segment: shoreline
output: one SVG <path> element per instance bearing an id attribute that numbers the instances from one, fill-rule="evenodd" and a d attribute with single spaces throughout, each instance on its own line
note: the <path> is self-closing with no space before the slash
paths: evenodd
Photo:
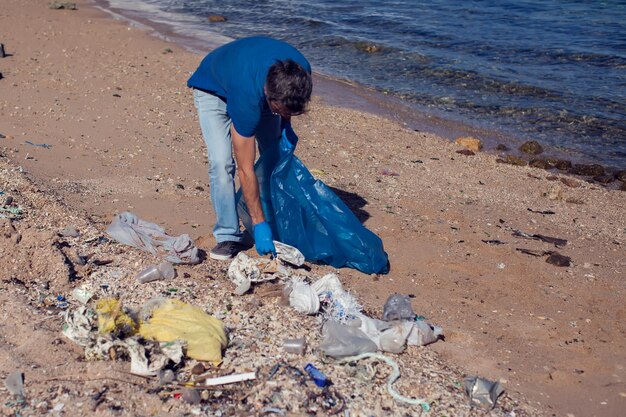
<path id="1" fill-rule="evenodd" d="M 411 294 L 414 311 L 443 327 L 447 340 L 397 357 L 409 361 L 423 356 L 454 365 L 465 373 L 503 381 L 513 402 L 538 408 L 534 415 L 617 415 L 624 408 L 623 387 L 626 346 L 623 301 L 624 247 L 626 243 L 625 194 L 555 172 L 495 163 L 495 157 L 481 151 L 472 156 L 458 154 L 459 147 L 436 135 L 414 131 L 393 120 L 359 111 L 326 105 L 316 97 L 309 112 L 293 123 L 300 137 L 297 154 L 309 169 L 316 169 L 323 181 L 334 188 L 371 231 L 382 237 L 393 268 L 387 276 L 367 276 L 346 268 L 337 271 L 345 287 L 360 297 L 368 311 L 379 312 L 387 296 L 394 292 Z M 183 83 L 197 64 L 198 56 L 106 15 L 80 0 L 78 11 L 51 11 L 43 0 L 9 0 L 0 20 L 8 29 L 3 42 L 11 56 L 0 60 L 0 132 L 8 137 L 0 139 L 3 156 L 14 168 L 2 170 L 3 192 L 20 197 L 20 189 L 10 181 L 26 172 L 43 212 L 13 224 L 24 237 L 22 243 L 3 242 L 13 260 L 0 262 L 3 273 L 40 286 L 41 277 L 49 277 L 53 289 L 66 293 L 81 282 L 69 283 L 52 242 L 57 232 L 74 220 L 59 215 L 47 238 L 34 233 L 49 222 L 43 198 L 52 194 L 93 225 L 89 235 L 104 231 L 115 211 L 131 210 L 147 220 L 163 225 L 172 234 L 188 233 L 206 251 L 212 244 L 206 157 L 190 95 Z M 199 266 L 182 269 L 176 285 L 196 289 L 208 303 L 213 290 L 230 291 L 223 264 L 208 260 Z M 153 287 L 132 287 L 133 275 L 155 259 L 113 244 L 111 269 L 122 271 L 117 280 L 139 298 L 158 291 Z M 569 267 L 553 267 L 545 258 L 520 252 L 520 248 L 539 254 L 555 250 L 573 259 Z M 514 230 L 566 239 L 568 244 L 562 248 L 512 234 Z M 236 300 L 241 309 L 260 297 L 255 293 Z M 453 391 L 459 407 L 468 405 L 461 390 Z M 13 365 L 9 359 L 0 362 L 0 369 L 6 374 Z M 52 254 L 37 256 L 40 247 L 51 248 Z M 333 269 L 313 265 L 313 271 L 323 273 Z M 52 366 L 36 363 L 47 372 L 56 372 Z M 64 358 L 72 367 L 75 355 Z M 26 143 L 51 145 L 48 149 Z"/>
<path id="2" fill-rule="evenodd" d="M 518 150 L 520 146 L 531 139 L 525 139 L 503 132 L 496 127 L 488 128 L 466 121 L 460 121 L 445 115 L 440 111 L 426 109 L 404 101 L 400 98 L 396 97 L 347 79 L 343 79 L 319 72 L 314 72 L 315 80 L 313 94 L 321 97 L 327 104 L 369 113 L 388 118 L 412 130 L 432 133 L 453 142 L 460 137 L 477 137 L 484 143 L 483 151 L 501 157 L 513 155 L 530 162 L 533 158 Z M 209 51 L 232 39 L 215 32 L 208 31 L 205 39 L 176 33 L 169 24 L 154 22 L 136 13 L 123 9 L 111 8 L 108 0 L 89 0 L 99 9 L 117 19 L 125 20 L 141 29 L 149 31 L 153 36 L 166 41 L 175 43 L 202 57 Z M 578 153 L 571 149 L 561 149 L 541 143 L 545 150 L 539 157 L 544 158 L 568 159 L 574 164 L 596 164 L 589 157 Z M 602 164 L 608 171 L 617 172 L 626 168 L 612 165 Z M 497 150 L 498 145 L 508 147 L 507 153 Z"/>

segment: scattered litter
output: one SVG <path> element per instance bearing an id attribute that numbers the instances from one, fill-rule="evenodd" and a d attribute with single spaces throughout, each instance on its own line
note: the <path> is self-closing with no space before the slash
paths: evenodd
<path id="1" fill-rule="evenodd" d="M 548 253 L 548 252 L 540 250 L 541 251 L 532 250 L 524 248 L 516 248 L 516 250 L 525 254 L 537 257 L 540 257 Z"/>
<path id="2" fill-rule="evenodd" d="M 409 296 L 395 293 L 389 296 L 384 306 L 382 319 L 385 321 L 400 320 L 406 319 L 411 320 L 415 319 L 415 314 L 412 308 Z"/>
<path id="3" fill-rule="evenodd" d="M 276 251 L 277 257 L 281 260 L 298 267 L 303 265 L 305 261 L 304 255 L 296 248 L 278 241 L 273 241 Z"/>
<path id="4" fill-rule="evenodd" d="M 322 170 L 314 168 L 310 170 L 310 173 L 316 176 L 321 176 L 326 175 L 326 172 Z"/>
<path id="5" fill-rule="evenodd" d="M 166 259 L 171 262 L 177 264 L 187 263 L 190 264 L 196 264 L 200 262 L 198 255 L 198 251 L 188 234 L 183 234 L 177 237 L 172 237 L 166 234 L 163 228 L 155 224 L 144 221 L 131 212 L 124 212 L 115 216 L 115 218 L 106 230 L 107 234 L 117 241 L 146 251 L 156 255 L 158 247 L 162 247 L 169 255 Z"/>
<path id="6" fill-rule="evenodd" d="M 311 286 L 300 280 L 293 280 L 290 284 L 289 303 L 294 309 L 300 313 L 309 315 L 316 314 L 320 308 L 320 302 L 317 293 Z"/>
<path id="7" fill-rule="evenodd" d="M 93 296 L 92 292 L 85 288 L 75 288 L 71 293 L 73 298 L 82 304 L 86 304 L 90 301 Z"/>
<path id="8" fill-rule="evenodd" d="M 376 352 L 378 348 L 375 342 L 370 339 L 364 332 L 357 327 L 346 325 L 333 320 L 329 320 L 324 324 L 322 329 L 323 339 L 322 343 L 319 347 L 326 355 L 336 358 L 356 355 L 367 352 Z"/>
<path id="9" fill-rule="evenodd" d="M 43 143 L 41 144 L 36 144 L 30 141 L 26 141 L 23 143 L 33 146 L 40 147 L 44 148 L 49 149 L 53 146 L 51 145 Z"/>
<path id="10" fill-rule="evenodd" d="M 177 340 L 185 341 L 187 345 L 187 355 L 193 359 L 212 362 L 216 364 L 222 362 L 222 351 L 228 345 L 223 323 L 220 320 L 205 313 L 201 308 L 187 304 L 179 300 L 171 299 L 163 299 L 153 305 L 154 309 L 148 321 L 141 323 L 139 334 L 145 338 L 166 342 Z"/>
<path id="11" fill-rule="evenodd" d="M 0 207 L 0 212 L 9 213 L 7 214 L 0 213 L 0 218 L 4 218 L 15 219 L 19 218 L 22 216 L 23 212 L 22 208 L 18 207 Z"/>
<path id="12" fill-rule="evenodd" d="M 500 245 L 505 244 L 505 242 L 498 240 L 480 240 L 484 243 L 492 245 Z"/>
<path id="13" fill-rule="evenodd" d="M 4 44 L 0 43 L 0 58 L 5 58 L 7 55 L 5 51 L 5 49 Z M 0 138 L 5 138 L 5 136 L 1 134 L 0 133 Z"/>
<path id="14" fill-rule="evenodd" d="M 251 287 L 252 283 L 256 283 L 270 281 L 280 277 L 288 277 L 287 269 L 275 260 L 270 261 L 264 258 L 256 259 L 251 258 L 243 252 L 239 252 L 229 266 L 227 274 L 228 278 L 236 285 L 235 294 L 242 295 L 248 291 Z"/>
<path id="15" fill-rule="evenodd" d="M 322 388 L 328 385 L 330 381 L 328 379 L 325 374 L 316 368 L 313 364 L 309 363 L 305 367 L 304 369 L 317 386 Z"/>
<path id="16" fill-rule="evenodd" d="M 295 338 L 291 339 L 283 339 L 283 347 L 284 351 L 288 353 L 292 353 L 300 355 L 304 355 L 306 351 L 307 345 L 305 338 Z"/>
<path id="17" fill-rule="evenodd" d="M 72 10 L 77 10 L 77 8 L 76 3 L 66 2 L 51 2 L 49 6 L 50 9 L 54 9 L 61 10 L 59 9 Z"/>
<path id="18" fill-rule="evenodd" d="M 344 290 L 336 274 L 331 273 L 312 283 L 312 287 L 318 296 L 326 319 L 342 322 L 353 320 L 356 315 L 360 312 L 362 308 L 360 304 L 354 296 Z"/>
<path id="19" fill-rule="evenodd" d="M 567 245 L 567 240 L 543 235 L 539 234 L 531 234 L 523 232 L 519 230 L 513 230 L 513 235 L 515 236 L 527 238 L 531 239 L 540 240 L 547 243 L 551 243 L 555 245 L 555 247 L 559 248 Z"/>
<path id="20" fill-rule="evenodd" d="M 214 386 L 223 385 L 246 381 L 251 380 L 256 380 L 256 372 L 247 372 L 249 373 L 236 374 L 228 375 L 214 378 L 210 378 L 205 380 L 203 385 L 208 386 Z"/>
<path id="21" fill-rule="evenodd" d="M 383 361 L 392 367 L 393 371 L 387 381 L 387 389 L 391 396 L 398 401 L 412 405 L 420 405 L 425 412 L 429 412 L 430 408 L 429 402 L 424 399 L 419 398 L 417 399 L 407 397 L 400 394 L 393 388 L 393 383 L 400 378 L 400 371 L 396 362 L 384 355 L 376 353 L 363 353 L 358 355 L 344 358 L 338 362 L 341 363 L 357 362 L 362 359 L 371 358 Z"/>
<path id="22" fill-rule="evenodd" d="M 548 210 L 544 211 L 538 210 L 534 210 L 530 208 L 527 208 L 528 211 L 532 213 L 547 215 L 551 215 L 556 214 L 554 211 Z"/>
<path id="23" fill-rule="evenodd" d="M 115 298 L 104 298 L 96 302 L 96 310 L 98 321 L 98 330 L 101 335 L 112 333 L 114 336 L 123 338 L 124 337 L 134 335 L 137 331 L 138 325 L 123 309 L 121 301 Z"/>
<path id="24" fill-rule="evenodd" d="M 501 262 L 502 263 L 499 263 L 495 266 L 499 269 L 504 269 L 506 268 L 506 264 Z"/>
<path id="25" fill-rule="evenodd" d="M 182 399 L 186 402 L 190 404 L 198 404 L 200 403 L 202 399 L 199 392 L 198 393 L 195 389 L 189 388 L 182 388 L 181 393 Z"/>
<path id="26" fill-rule="evenodd" d="M 6 387 L 9 391 L 9 392 L 17 397 L 22 399 L 25 397 L 24 384 L 24 374 L 20 371 L 16 371 L 7 376 L 4 382 Z"/>
<path id="27" fill-rule="evenodd" d="M 0 139 L 2 139 L 6 138 L 6 136 L 0 133 Z M 1 49 L 2 47 L 1 46 L 0 47 Z M 0 44 L 1 45 L 3 44 Z"/>
<path id="28" fill-rule="evenodd" d="M 465 390 L 470 399 L 471 405 L 486 409 L 494 409 L 497 399 L 504 391 L 504 389 L 499 382 L 494 382 L 478 377 L 468 377 L 464 379 Z"/>
<path id="29" fill-rule="evenodd" d="M 176 272 L 171 263 L 169 262 L 163 262 L 158 265 L 152 265 L 141 271 L 136 277 L 137 281 L 141 283 L 146 283 L 158 280 L 173 280 L 176 276 Z"/>

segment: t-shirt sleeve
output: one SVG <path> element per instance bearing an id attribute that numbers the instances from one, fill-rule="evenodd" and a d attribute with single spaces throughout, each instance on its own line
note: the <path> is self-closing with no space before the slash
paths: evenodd
<path id="1" fill-rule="evenodd" d="M 254 136 L 261 119 L 261 108 L 252 95 L 238 92 L 235 94 L 231 94 L 228 98 L 227 111 L 232 120 L 234 126 L 237 132 L 243 136 L 248 137 Z"/>

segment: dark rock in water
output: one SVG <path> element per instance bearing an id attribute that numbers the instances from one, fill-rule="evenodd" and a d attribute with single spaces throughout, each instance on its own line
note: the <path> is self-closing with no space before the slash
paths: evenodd
<path id="1" fill-rule="evenodd" d="M 464 149 L 460 150 L 457 150 L 456 153 L 467 156 L 474 156 L 475 154 L 472 150 L 468 149 Z"/>
<path id="2" fill-rule="evenodd" d="M 224 22 L 228 21 L 226 20 L 228 19 L 224 16 L 220 15 L 210 15 L 209 17 L 208 15 L 208 20 L 213 23 Z"/>
<path id="3" fill-rule="evenodd" d="M 498 163 L 504 163 L 519 166 L 525 166 L 528 164 L 524 160 L 516 156 L 512 155 L 506 155 L 503 160 L 499 158 L 495 160 Z"/>
<path id="4" fill-rule="evenodd" d="M 77 10 L 76 3 L 66 2 L 51 2 L 49 6 L 50 9 L 56 9 Z"/>
<path id="5" fill-rule="evenodd" d="M 510 149 L 504 144 L 499 144 L 494 148 L 498 151 L 507 151 Z"/>
<path id="6" fill-rule="evenodd" d="M 547 263 L 557 266 L 562 267 L 567 267 L 571 265 L 571 258 L 560 254 L 557 252 L 552 252 L 548 258 L 546 260 Z"/>
<path id="7" fill-rule="evenodd" d="M 623 171 L 620 171 L 615 174 L 615 178 L 620 181 L 622 182 L 626 182 L 626 170 L 621 170 Z"/>
<path id="8" fill-rule="evenodd" d="M 538 158 L 540 159 L 533 159 L 529 162 L 529 166 L 537 168 L 546 169 L 546 170 L 554 168 L 554 166 L 550 161 L 550 160 L 542 158 Z"/>
<path id="9" fill-rule="evenodd" d="M 613 175 L 609 174 L 603 174 L 605 175 L 601 175 L 593 177 L 593 180 L 599 183 L 603 184 L 607 184 L 615 181 L 615 179 Z"/>
<path id="10" fill-rule="evenodd" d="M 381 46 L 374 44 L 366 42 L 356 42 L 355 44 L 355 48 L 360 51 L 370 53 L 374 53 L 379 52 L 383 49 Z"/>
<path id="11" fill-rule="evenodd" d="M 524 153 L 532 155 L 536 155 L 542 153 L 543 151 L 543 147 L 536 141 L 527 141 L 520 146 L 519 150 Z"/>
<path id="12" fill-rule="evenodd" d="M 595 176 L 602 176 L 605 172 L 604 168 L 600 165 L 596 164 L 574 164 L 570 170 L 570 173 L 577 175 L 588 176 L 594 177 Z"/>
<path id="13" fill-rule="evenodd" d="M 570 169 L 572 167 L 572 163 L 570 161 L 566 160 L 557 159 L 555 165 L 556 168 L 562 171 L 566 171 Z"/>

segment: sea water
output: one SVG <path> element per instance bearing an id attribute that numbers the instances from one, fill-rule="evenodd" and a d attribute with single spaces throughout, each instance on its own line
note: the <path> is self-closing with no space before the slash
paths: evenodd
<path id="1" fill-rule="evenodd" d="M 507 1 L 485 0 L 277 0 L 273 1 L 213 0 L 109 0 L 110 7 L 129 15 L 169 27 L 173 32 L 211 48 L 232 39 L 256 35 L 267 35 L 287 41 L 301 50 L 312 64 L 314 71 L 369 87 L 401 100 L 418 111 L 429 111 L 454 121 L 497 131 L 521 140 L 534 140 L 561 149 L 580 159 L 626 169 L 626 1 L 523 0 Z M 213 23 L 206 18 L 210 15 L 225 15 L 227 22 Z"/>

